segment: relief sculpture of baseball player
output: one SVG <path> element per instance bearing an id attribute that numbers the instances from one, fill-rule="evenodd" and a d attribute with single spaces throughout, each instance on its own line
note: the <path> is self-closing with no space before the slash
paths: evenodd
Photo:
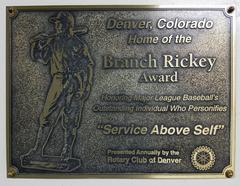
<path id="1" fill-rule="evenodd" d="M 72 158 L 72 153 L 74 142 L 76 138 L 78 128 L 80 124 L 84 103 L 89 96 L 93 81 L 93 76 L 94 62 L 91 57 L 88 47 L 80 36 L 88 32 L 87 26 L 79 30 L 74 30 L 75 22 L 73 15 L 67 11 L 61 11 L 55 16 L 50 17 L 49 22 L 53 24 L 55 32 L 51 34 L 42 33 L 30 39 L 30 53 L 32 60 L 50 66 L 51 80 L 44 106 L 39 118 L 39 127 L 34 147 L 30 149 L 27 153 L 21 156 L 22 165 L 28 168 L 27 164 L 33 164 L 31 160 L 39 160 L 40 163 L 44 156 L 43 152 L 53 128 L 56 124 L 61 123 L 64 129 L 64 143 L 60 158 L 61 162 L 66 162 Z M 40 168 L 41 166 L 44 170 L 44 164 L 39 163 Z M 52 169 L 54 169 L 54 165 L 52 165 Z M 59 167 L 55 167 L 57 170 Z M 37 167 L 38 165 L 33 165 Z"/>

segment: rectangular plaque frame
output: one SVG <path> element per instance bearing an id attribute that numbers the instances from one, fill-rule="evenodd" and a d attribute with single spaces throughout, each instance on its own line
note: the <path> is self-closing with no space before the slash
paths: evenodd
<path id="1" fill-rule="evenodd" d="M 162 178 L 223 178 L 229 178 L 233 176 L 235 168 L 234 158 L 235 152 L 235 100 L 235 63 L 236 59 L 235 54 L 236 42 L 235 44 L 236 32 L 236 28 L 234 7 L 224 6 L 211 8 L 207 7 L 198 8 L 200 7 L 176 7 L 154 6 L 139 5 L 135 6 L 134 5 L 112 6 L 102 6 L 96 5 L 98 6 L 24 6 L 6 7 L 7 37 L 6 51 L 7 55 L 7 119 L 7 163 L 8 177 L 11 178 L 78 178 L 139 178 L 145 179 Z M 12 54 L 12 38 L 12 21 L 19 12 L 31 12 L 38 11 L 43 13 L 45 11 L 61 11 L 59 10 L 66 11 L 150 11 L 164 11 L 168 10 L 175 11 L 204 11 L 208 10 L 209 11 L 222 10 L 226 15 L 230 17 L 231 21 L 230 35 L 231 39 L 230 54 L 231 61 L 230 74 L 229 78 L 231 82 L 230 89 L 230 116 L 229 133 L 230 137 L 229 141 L 230 145 L 229 149 L 230 163 L 222 172 L 215 173 L 213 172 L 209 173 L 201 172 L 194 173 L 194 172 L 171 173 L 163 172 L 159 173 L 151 172 L 141 172 L 133 173 L 135 172 L 97 173 L 83 173 L 85 172 L 77 173 L 57 172 L 50 174 L 41 171 L 37 173 L 33 171 L 19 172 L 13 163 L 12 155 L 14 146 L 12 144 L 14 137 L 12 134 L 13 130 L 12 115 L 13 108 L 12 103 L 12 82 L 13 84 L 12 75 L 13 74 L 12 67 L 12 63 L 13 59 Z M 231 8 L 233 8 L 233 12 L 227 13 Z"/>

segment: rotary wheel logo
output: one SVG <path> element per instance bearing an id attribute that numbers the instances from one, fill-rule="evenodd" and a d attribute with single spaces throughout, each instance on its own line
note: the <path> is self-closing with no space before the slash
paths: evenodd
<path id="1" fill-rule="evenodd" d="M 210 169 L 214 164 L 215 162 L 215 154 L 213 150 L 209 147 L 205 146 L 199 146 L 192 152 L 191 159 L 193 165 L 196 169 L 205 171 L 206 170 Z"/>

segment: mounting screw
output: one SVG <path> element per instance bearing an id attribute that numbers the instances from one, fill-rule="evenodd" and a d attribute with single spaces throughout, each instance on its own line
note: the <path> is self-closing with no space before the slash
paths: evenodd
<path id="1" fill-rule="evenodd" d="M 234 9 L 235 10 L 234 6 L 230 6 L 227 10 L 228 15 L 229 14 L 233 13 Z"/>
<path id="2" fill-rule="evenodd" d="M 8 11 L 9 17 L 13 18 L 14 17 L 17 15 L 17 10 L 14 8 L 9 8 Z"/>
<path id="3" fill-rule="evenodd" d="M 228 178 L 229 178 L 233 177 L 234 173 L 232 170 L 228 170 L 225 172 L 225 176 Z"/>
<path id="4" fill-rule="evenodd" d="M 10 167 L 8 170 L 7 176 L 10 177 L 15 177 L 17 173 L 17 169 L 14 167 Z"/>

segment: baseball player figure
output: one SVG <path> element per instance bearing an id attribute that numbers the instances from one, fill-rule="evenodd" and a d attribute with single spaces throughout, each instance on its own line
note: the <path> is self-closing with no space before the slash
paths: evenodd
<path id="1" fill-rule="evenodd" d="M 51 77 L 51 82 L 48 91 L 44 106 L 39 118 L 39 123 L 40 125 L 34 147 L 29 150 L 29 152 L 21 156 L 22 164 L 24 168 L 24 163 L 29 162 L 34 159 L 40 159 L 44 157 L 43 150 L 46 145 L 53 128 L 58 123 L 62 123 L 64 130 L 64 145 L 61 154 L 61 161 L 66 162 L 72 158 L 72 151 L 78 128 L 80 124 L 84 103 L 89 96 L 93 81 L 93 76 L 94 62 L 91 57 L 86 43 L 81 39 L 81 35 L 87 33 L 88 31 L 86 27 L 80 30 L 74 30 L 75 23 L 73 15 L 69 12 L 65 11 L 60 11 L 56 16 L 50 17 L 49 22 L 54 24 L 55 33 L 50 35 L 46 34 L 40 34 L 31 39 L 30 44 L 30 51 L 32 60 L 41 63 L 50 65 Z"/>

